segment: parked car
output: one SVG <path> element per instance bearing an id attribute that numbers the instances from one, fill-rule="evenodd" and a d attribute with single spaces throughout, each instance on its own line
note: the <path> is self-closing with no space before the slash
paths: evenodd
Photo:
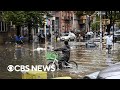
<path id="1" fill-rule="evenodd" d="M 87 32 L 86 35 L 90 35 L 90 37 L 93 37 L 94 35 L 95 34 L 91 31 L 89 32 Z"/>
<path id="2" fill-rule="evenodd" d="M 89 39 L 94 37 L 94 34 L 91 30 L 89 33 L 88 31 L 85 35 L 85 37 L 87 40 L 91 40 Z"/>
<path id="3" fill-rule="evenodd" d="M 75 40 L 76 38 L 75 34 L 70 32 L 71 33 L 65 33 L 62 37 L 61 35 L 60 40 L 64 41 L 65 40 Z"/>
<path id="4" fill-rule="evenodd" d="M 82 78 L 85 79 L 120 79 L 120 62 L 118 63 L 117 63 L 108 67 L 103 70 L 92 73 L 88 75 L 84 75 L 86 76 Z"/>
<path id="5" fill-rule="evenodd" d="M 118 30 L 114 32 L 114 37 L 116 41 L 120 39 L 120 30 Z"/>

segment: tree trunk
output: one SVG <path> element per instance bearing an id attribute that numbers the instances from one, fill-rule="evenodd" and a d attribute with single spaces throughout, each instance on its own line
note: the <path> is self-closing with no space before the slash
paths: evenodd
<path id="1" fill-rule="evenodd" d="M 109 13 L 110 17 L 109 20 L 110 18 L 110 23 L 111 24 L 107 25 L 107 30 L 106 30 L 109 35 L 110 33 L 110 29 L 112 25 L 112 11 L 107 12 Z"/>
<path id="2" fill-rule="evenodd" d="M 38 33 L 38 24 L 36 27 L 36 33 Z"/>
<path id="3" fill-rule="evenodd" d="M 16 26 L 17 30 L 17 36 L 19 36 L 20 35 L 21 27 L 22 26 L 18 25 Z"/>
<path id="4" fill-rule="evenodd" d="M 32 25 L 28 24 L 28 43 L 30 43 L 31 37 L 31 26 Z"/>

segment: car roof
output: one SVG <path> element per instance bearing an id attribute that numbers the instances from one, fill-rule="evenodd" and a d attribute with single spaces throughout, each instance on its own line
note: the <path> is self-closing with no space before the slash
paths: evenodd
<path id="1" fill-rule="evenodd" d="M 116 31 L 116 32 L 120 32 L 120 29 Z"/>
<path id="2" fill-rule="evenodd" d="M 120 75 L 120 64 L 119 63 L 114 65 L 113 65 L 101 71 L 98 76 L 104 78 L 106 78 L 114 76 Z"/>

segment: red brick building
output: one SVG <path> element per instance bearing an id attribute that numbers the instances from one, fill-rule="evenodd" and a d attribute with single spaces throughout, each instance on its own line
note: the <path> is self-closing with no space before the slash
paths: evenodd
<path id="1" fill-rule="evenodd" d="M 74 12 L 75 11 L 51 11 L 54 12 L 55 18 L 56 16 L 56 21 L 55 19 L 56 23 L 56 27 L 55 25 L 56 31 L 58 31 L 59 33 L 62 32 L 67 32 L 72 30 L 79 29 L 79 27 L 78 20 L 77 20 L 75 15 Z"/>

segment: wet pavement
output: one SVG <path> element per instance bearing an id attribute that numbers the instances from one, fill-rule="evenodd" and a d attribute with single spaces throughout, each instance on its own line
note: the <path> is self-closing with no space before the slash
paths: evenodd
<path id="1" fill-rule="evenodd" d="M 120 43 L 115 43 L 114 48 L 114 50 L 112 50 L 112 54 L 108 55 L 106 50 L 104 47 L 102 51 L 99 49 L 99 47 L 88 49 L 85 46 L 85 42 L 70 42 L 71 50 L 71 55 L 70 59 L 73 60 L 78 63 L 78 70 L 72 70 L 72 71 L 68 69 L 64 69 L 64 70 L 52 73 L 48 73 L 48 78 L 64 76 L 70 76 L 73 78 L 78 79 L 83 77 L 87 74 L 100 70 L 104 69 L 104 68 L 117 62 L 119 62 L 120 58 L 120 54 L 119 56 L 120 50 Z M 45 64 L 45 52 L 43 51 L 34 50 L 37 48 L 33 47 L 33 44 L 28 45 L 28 44 L 23 45 L 25 46 L 20 47 L 16 47 L 16 45 L 11 43 L 8 44 L 2 45 L 0 47 L 0 79 L 21 79 L 21 72 L 17 72 L 13 71 L 14 72 L 8 72 L 7 70 L 7 66 L 10 65 L 36 65 Z M 55 45 L 58 47 L 61 47 L 63 44 L 63 42 L 59 42 Z M 45 46 L 43 45 L 39 46 L 41 47 Z M 96 43 L 99 45 L 99 42 Z"/>

